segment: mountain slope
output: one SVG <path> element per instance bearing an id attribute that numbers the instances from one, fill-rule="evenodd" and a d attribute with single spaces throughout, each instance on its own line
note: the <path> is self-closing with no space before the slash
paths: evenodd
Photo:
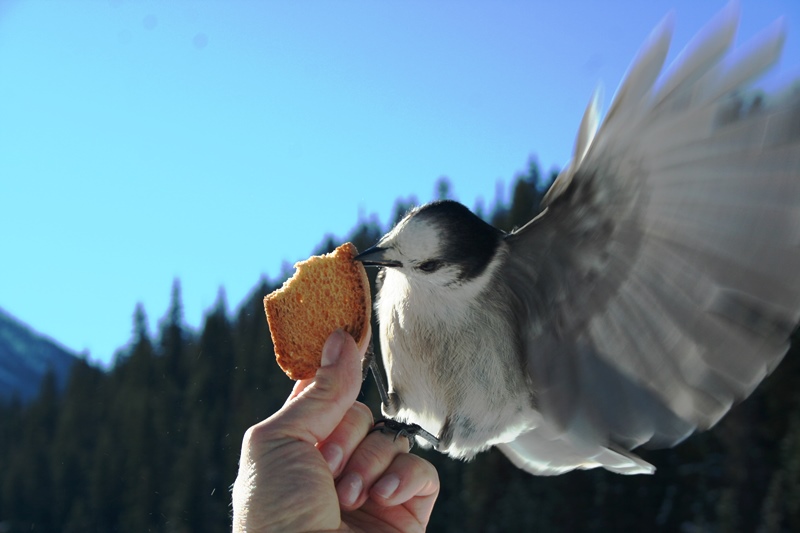
<path id="1" fill-rule="evenodd" d="M 58 383 L 63 384 L 73 363 L 77 360 L 77 356 L 46 337 L 32 330 L 26 325 L 0 308 L 0 401 L 6 401 L 16 393 L 23 402 L 29 400 L 37 394 L 42 379 L 50 369 L 54 372 Z"/>

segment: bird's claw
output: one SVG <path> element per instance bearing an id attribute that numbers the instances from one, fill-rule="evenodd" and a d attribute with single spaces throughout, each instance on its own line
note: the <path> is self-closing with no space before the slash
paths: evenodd
<path id="1" fill-rule="evenodd" d="M 415 437 L 419 437 L 429 442 L 434 448 L 438 446 L 439 440 L 436 436 L 425 430 L 420 426 L 416 424 L 410 424 L 391 419 L 380 419 L 375 422 L 372 431 L 380 431 L 385 434 L 394 433 L 393 441 L 400 437 L 406 437 L 410 445 L 410 449 L 413 448 Z"/>

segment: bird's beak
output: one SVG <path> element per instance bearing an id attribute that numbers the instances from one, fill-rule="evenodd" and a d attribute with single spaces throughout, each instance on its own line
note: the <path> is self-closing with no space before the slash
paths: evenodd
<path id="1" fill-rule="evenodd" d="M 366 266 L 402 267 L 402 262 L 389 258 L 388 255 L 392 249 L 374 246 L 357 255 L 354 259 L 361 262 Z"/>

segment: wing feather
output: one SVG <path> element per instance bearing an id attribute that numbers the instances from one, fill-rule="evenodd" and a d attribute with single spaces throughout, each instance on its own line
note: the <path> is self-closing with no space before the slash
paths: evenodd
<path id="1" fill-rule="evenodd" d="M 665 110 L 672 104 L 678 103 L 693 91 L 695 83 L 711 70 L 728 50 L 736 33 L 739 19 L 739 6 L 732 1 L 724 8 L 708 23 L 704 29 L 696 35 L 679 55 L 666 74 L 664 81 L 653 97 L 653 108 L 657 110 Z"/>
<path id="2" fill-rule="evenodd" d="M 738 21 L 738 6 L 730 5 L 685 50 L 663 78 L 659 79 L 671 32 L 671 18 L 662 23 L 637 58 L 584 157 L 572 163 L 570 179 L 550 196 L 544 213 L 507 238 L 511 250 L 504 276 L 517 300 L 528 374 L 541 412 L 558 430 L 552 439 L 566 439 L 579 449 L 631 449 L 639 445 L 672 446 L 695 430 L 711 428 L 736 402 L 746 397 L 781 360 L 800 317 L 800 89 L 788 90 L 780 94 L 747 94 L 744 84 L 760 75 L 778 59 L 785 34 L 780 21 L 738 51 L 730 52 Z M 521 443 L 504 451 L 524 465 L 526 445 Z M 538 463 L 528 457 L 531 470 Z"/>

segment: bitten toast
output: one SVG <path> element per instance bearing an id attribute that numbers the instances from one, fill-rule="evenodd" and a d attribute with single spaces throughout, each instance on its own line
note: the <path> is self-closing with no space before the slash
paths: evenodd
<path id="1" fill-rule="evenodd" d="M 370 286 L 363 265 L 353 259 L 358 252 L 353 244 L 345 243 L 331 253 L 313 257 L 295 264 L 296 272 L 281 288 L 264 297 L 264 305 L 278 364 L 291 379 L 298 380 L 312 378 L 320 366 L 322 348 L 329 335 L 338 328 L 345 330 L 361 345 L 369 331 L 371 308 Z"/>

